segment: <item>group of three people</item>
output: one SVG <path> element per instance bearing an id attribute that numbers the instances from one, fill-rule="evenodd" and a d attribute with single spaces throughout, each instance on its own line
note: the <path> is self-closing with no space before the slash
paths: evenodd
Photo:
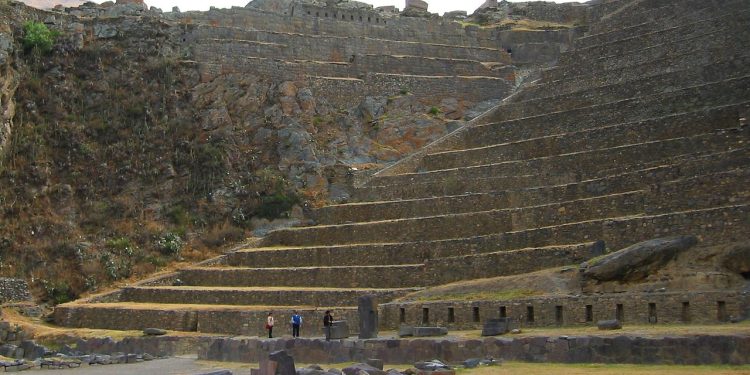
<path id="1" fill-rule="evenodd" d="M 290 323 L 292 327 L 292 337 L 299 337 L 300 333 L 300 329 L 302 325 L 303 319 L 301 315 L 295 310 L 290 320 Z M 333 320 L 332 314 L 330 310 L 326 310 L 323 320 L 324 329 L 327 341 L 330 340 L 330 333 Z M 273 329 L 275 322 L 272 312 L 269 312 L 266 321 L 265 328 L 268 332 L 268 337 L 273 339 Z"/>

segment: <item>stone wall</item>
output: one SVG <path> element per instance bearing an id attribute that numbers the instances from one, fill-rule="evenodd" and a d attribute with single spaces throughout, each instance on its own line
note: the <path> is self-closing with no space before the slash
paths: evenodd
<path id="1" fill-rule="evenodd" d="M 428 98 L 437 103 L 443 98 L 455 98 L 459 92 L 462 99 L 475 102 L 491 98 L 501 98 L 506 96 L 513 90 L 512 81 L 505 78 L 407 75 L 382 73 L 367 73 L 358 76 L 346 77 L 350 73 L 334 64 L 301 63 L 280 61 L 263 58 L 249 58 L 243 61 L 218 65 L 212 64 L 201 64 L 199 68 L 202 79 L 207 81 L 220 75 L 233 72 L 256 75 L 277 81 L 306 81 L 316 97 L 324 98 L 333 105 L 347 108 L 359 104 L 366 96 L 396 95 L 405 90 L 420 98 Z M 335 73 L 340 76 L 327 75 Z"/>
<path id="2" fill-rule="evenodd" d="M 434 359 L 456 364 L 470 358 L 483 358 L 490 357 L 503 360 L 537 362 L 582 363 L 689 364 L 728 364 L 737 365 L 750 363 L 750 337 L 745 335 L 729 336 L 686 336 L 663 338 L 624 336 L 528 337 L 516 338 L 510 337 L 469 340 L 445 339 L 414 339 L 410 340 L 388 339 L 354 340 L 334 340 L 329 342 L 319 339 L 300 339 L 260 340 L 253 338 L 205 338 L 200 345 L 199 359 L 240 362 L 258 362 L 272 351 L 285 350 L 300 363 L 323 363 L 360 362 L 370 358 L 382 359 L 386 364 L 405 364 Z"/>
<path id="3" fill-rule="evenodd" d="M 32 297 L 29 291 L 29 286 L 25 280 L 12 278 L 0 278 L 0 303 L 30 301 Z"/>
<path id="4" fill-rule="evenodd" d="M 171 304 L 172 310 L 127 309 L 120 306 L 109 306 L 105 304 L 98 306 L 77 306 L 73 304 L 59 305 L 55 310 L 55 322 L 62 326 L 74 328 L 79 327 L 109 329 L 116 326 L 120 330 L 140 330 L 151 327 L 179 331 L 214 333 L 234 335 L 265 336 L 267 334 L 264 328 L 268 310 L 250 310 L 239 307 L 235 309 L 226 307 L 209 310 L 192 310 Z M 304 321 L 301 333 L 302 337 L 322 336 L 322 322 L 324 310 L 312 308 L 300 308 L 296 310 L 303 316 Z M 272 308 L 278 325 L 275 329 L 276 336 L 291 334 L 288 323 L 292 312 L 281 307 Z M 333 311 L 336 320 L 347 320 L 350 330 L 358 328 L 358 317 L 356 308 L 341 308 Z"/>
<path id="5" fill-rule="evenodd" d="M 335 19 L 332 13 L 327 17 L 316 16 L 313 10 L 309 16 L 305 10 L 301 15 L 297 12 L 292 16 L 252 9 L 234 8 L 230 10 L 213 10 L 206 12 L 188 12 L 166 16 L 190 28 L 199 25 L 210 25 L 218 29 L 259 30 L 272 30 L 276 32 L 331 37 L 362 38 L 381 42 L 380 48 L 389 49 L 392 40 L 397 44 L 412 43 L 439 44 L 443 46 L 456 46 L 505 50 L 513 50 L 513 64 L 550 64 L 557 60 L 561 52 L 567 50 L 576 36 L 582 35 L 584 28 L 577 28 L 556 30 L 524 31 L 486 29 L 470 26 L 465 28 L 459 23 L 440 18 L 431 19 L 404 17 L 390 18 L 383 14 L 382 23 L 374 23 L 378 18 L 371 15 L 371 23 L 366 23 L 366 16 L 363 16 L 363 22 L 358 22 L 359 14 L 353 22 L 350 14 L 343 14 L 350 19 L 342 21 L 339 14 Z M 346 47 L 354 49 L 359 42 Z M 379 50 L 371 53 L 385 53 Z"/>
<path id="6" fill-rule="evenodd" d="M 447 327 L 451 329 L 480 329 L 485 320 L 501 317 L 512 317 L 523 327 L 583 325 L 595 325 L 598 320 L 619 319 L 624 325 L 657 323 L 662 324 L 684 323 L 708 324 L 721 323 L 740 318 L 746 313 L 743 309 L 750 297 L 749 293 L 715 291 L 713 292 L 695 292 L 625 293 L 598 295 L 564 296 L 525 298 L 508 301 L 397 303 L 381 304 L 382 313 L 380 317 L 382 329 L 397 329 L 401 324 L 412 325 L 435 325 Z"/>

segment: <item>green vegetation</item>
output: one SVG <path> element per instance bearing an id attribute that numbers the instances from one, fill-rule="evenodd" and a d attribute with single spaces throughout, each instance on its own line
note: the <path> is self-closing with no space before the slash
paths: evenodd
<path id="1" fill-rule="evenodd" d="M 435 106 L 433 106 L 429 109 L 428 113 L 433 116 L 436 116 L 441 112 L 439 108 Z"/>
<path id="2" fill-rule="evenodd" d="M 283 192 L 277 192 L 273 194 L 261 197 L 261 204 L 257 211 L 257 216 L 271 220 L 281 217 L 288 213 L 295 204 L 299 203 L 299 197 L 292 194 L 286 194 Z"/>
<path id="3" fill-rule="evenodd" d="M 51 50 L 58 35 L 57 31 L 52 31 L 43 23 L 39 22 L 29 21 L 24 24 L 24 35 L 22 41 L 24 47 L 26 51 L 42 54 L 49 52 Z"/>
<path id="4" fill-rule="evenodd" d="M 77 297 L 72 291 L 70 287 L 66 282 L 62 281 L 55 281 L 41 280 L 41 284 L 48 300 L 55 305 L 68 302 L 76 298 Z"/>
<path id="5" fill-rule="evenodd" d="M 174 233 L 169 232 L 161 236 L 157 241 L 157 247 L 162 254 L 172 256 L 179 257 L 182 248 L 184 244 L 180 236 Z"/>

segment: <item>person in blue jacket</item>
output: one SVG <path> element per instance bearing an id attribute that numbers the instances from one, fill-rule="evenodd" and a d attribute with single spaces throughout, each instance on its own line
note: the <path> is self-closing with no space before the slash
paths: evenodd
<path id="1" fill-rule="evenodd" d="M 303 320 L 301 316 L 295 309 L 291 318 L 290 322 L 292 326 L 292 336 L 295 337 L 299 337 L 300 333 L 300 328 L 302 324 Z"/>

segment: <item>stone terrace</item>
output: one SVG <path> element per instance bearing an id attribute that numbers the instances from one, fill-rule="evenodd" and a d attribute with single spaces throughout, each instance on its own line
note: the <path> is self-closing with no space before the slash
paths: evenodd
<path id="1" fill-rule="evenodd" d="M 513 95 L 491 113 L 379 173 L 355 190 L 356 202 L 320 208 L 314 211 L 315 226 L 277 230 L 266 236 L 258 246 L 242 249 L 214 262 L 182 270 L 177 274 L 94 299 L 57 307 L 55 320 L 62 325 L 125 329 L 149 326 L 209 332 L 259 333 L 266 310 L 273 309 L 284 323 L 289 309 L 298 308 L 314 322 L 328 306 L 356 326 L 356 295 L 375 294 L 381 303 L 425 287 L 463 280 L 518 274 L 577 263 L 636 242 L 660 236 L 694 234 L 705 244 L 720 244 L 746 239 L 750 220 L 750 129 L 745 120 L 750 112 L 750 56 L 744 46 L 750 44 L 750 20 L 745 1 L 721 2 L 722 7 L 700 6 L 693 0 L 622 0 L 603 3 L 608 12 L 588 36 L 576 41 L 577 48 L 563 55 L 560 65 L 545 72 L 543 79 Z M 703 293 L 677 292 L 656 297 L 629 294 L 507 301 L 501 306 L 494 302 L 389 303 L 382 307 L 381 328 L 396 328 L 400 324 L 440 324 L 455 328 L 478 328 L 483 319 L 503 315 L 519 317 L 528 325 L 576 324 L 601 318 L 628 317 L 628 322 L 647 322 L 658 314 L 661 322 L 680 321 L 680 303 L 687 301 L 701 310 L 718 309 L 717 314 L 705 314 L 704 321 L 722 321 L 742 313 L 748 297 L 735 291 L 717 290 Z M 562 307 L 573 314 L 562 317 Z"/>
<path id="2" fill-rule="evenodd" d="M 207 80 L 222 74 L 239 73 L 261 76 L 277 81 L 294 81 L 306 83 L 316 96 L 325 96 L 331 104 L 346 108 L 358 105 L 366 96 L 393 95 L 405 89 L 421 98 L 428 98 L 435 103 L 460 93 L 462 99 L 474 102 L 495 98 L 503 98 L 510 94 L 515 84 L 515 68 L 511 66 L 510 56 L 501 46 L 489 44 L 484 37 L 471 35 L 456 23 L 419 20 L 412 21 L 411 32 L 407 32 L 398 26 L 381 23 L 359 24 L 331 19 L 286 17 L 278 14 L 246 9 L 233 9 L 229 11 L 214 11 L 203 13 L 185 13 L 179 20 L 192 22 L 182 36 L 183 44 L 190 46 L 192 58 L 199 62 L 202 79 Z M 437 27 L 438 32 L 432 33 L 424 30 Z M 422 31 L 418 31 L 420 22 Z"/>

